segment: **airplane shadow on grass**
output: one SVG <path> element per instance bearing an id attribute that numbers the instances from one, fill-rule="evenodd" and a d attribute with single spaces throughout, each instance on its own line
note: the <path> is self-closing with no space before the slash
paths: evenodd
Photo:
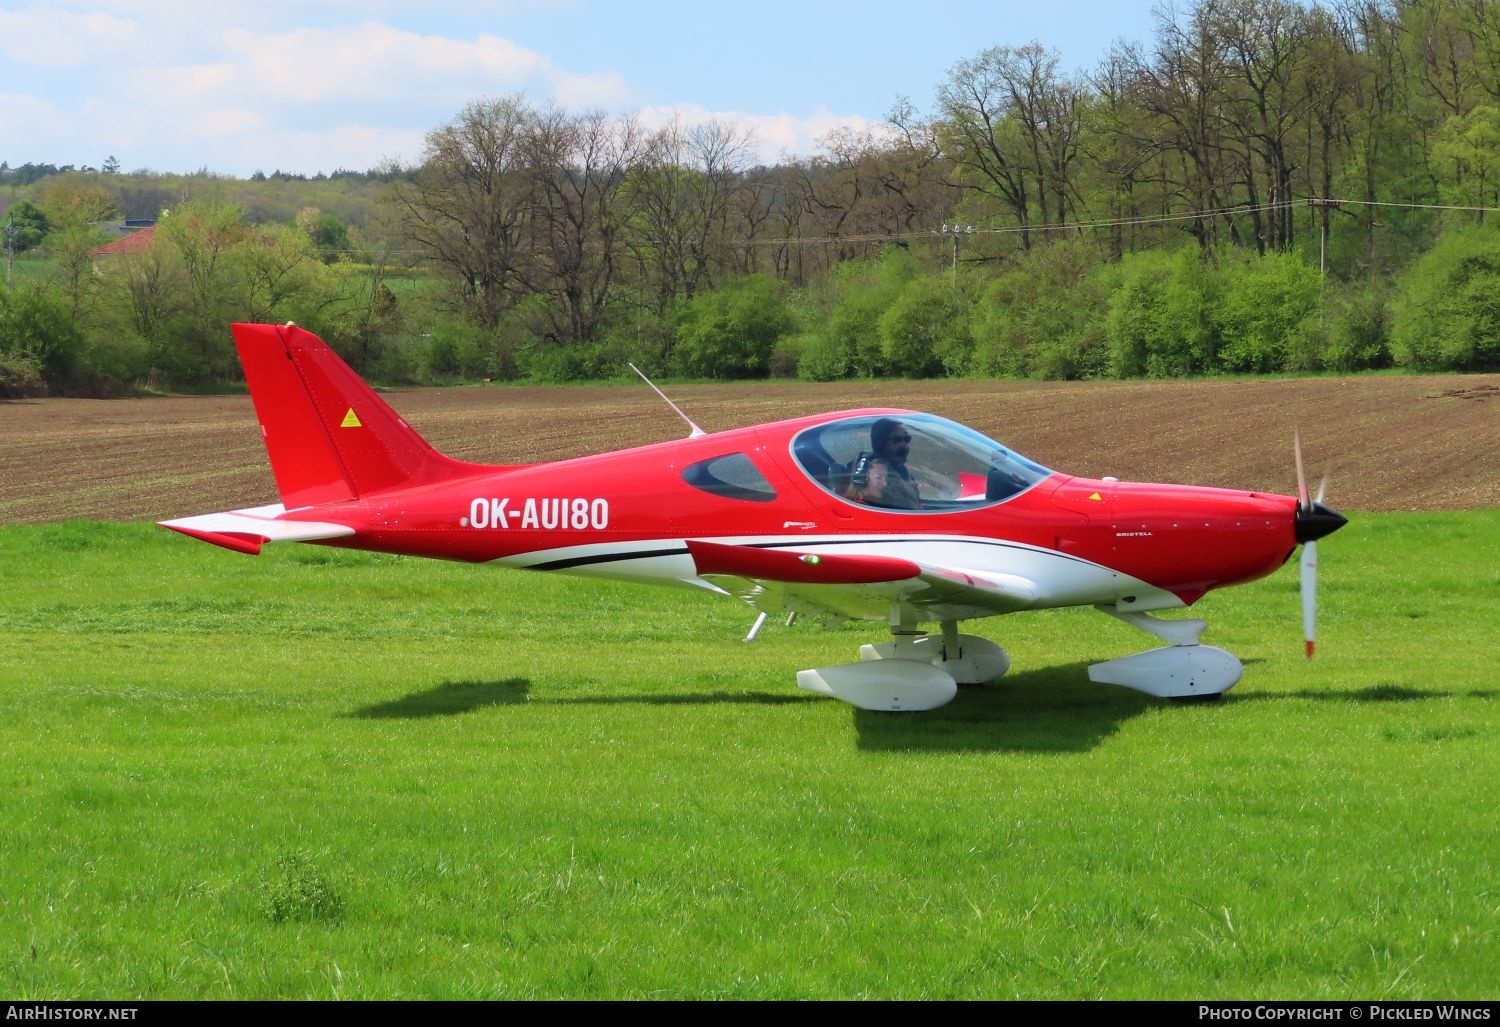
<path id="1" fill-rule="evenodd" d="M 911 714 L 851 710 L 861 748 L 874 750 L 1078 752 L 1092 749 L 1117 730 L 1121 723 L 1160 703 L 1136 693 L 1088 682 L 1086 662 L 1011 674 L 992 685 L 962 687 L 952 703 L 937 710 Z M 837 701 L 801 692 L 684 692 L 669 694 L 532 698 L 530 679 L 518 677 L 492 681 L 451 681 L 389 701 L 363 706 L 345 715 L 357 719 L 419 719 L 460 715 L 489 707 L 532 704 L 560 706 L 573 705 L 688 706 L 726 704 L 761 705 L 824 704 Z"/>
<path id="2" fill-rule="evenodd" d="M 1088 682 L 1086 662 L 1014 673 L 991 685 L 962 687 L 953 702 L 939 709 L 911 715 L 851 709 L 860 748 L 876 751 L 1083 752 L 1097 747 L 1126 721 L 1153 708 L 1174 705 L 1127 690 Z M 489 707 L 525 704 L 675 706 L 738 704 L 767 706 L 833 702 L 827 698 L 795 692 L 704 692 L 532 699 L 530 679 L 517 677 L 494 681 L 451 681 L 390 701 L 361 707 L 346 715 L 357 719 L 418 719 L 459 715 Z M 1223 702 L 1230 704 L 1293 699 L 1365 703 L 1390 703 L 1452 698 L 1456 693 L 1379 683 L 1356 691 L 1309 690 L 1281 693 L 1229 693 Z M 1461 694 L 1473 698 L 1494 698 L 1496 690 L 1477 690 Z"/>
<path id="3" fill-rule="evenodd" d="M 665 695 L 566 697 L 539 700 L 530 697 L 531 683 L 527 678 L 513 678 L 500 681 L 475 681 L 445 682 L 433 688 L 410 694 L 399 699 L 359 708 L 346 715 L 358 719 L 413 719 L 456 715 L 493 706 L 530 704 L 559 706 L 574 705 L 637 705 L 652 706 L 709 705 L 727 703 L 770 705 L 821 701 L 814 696 L 793 694 L 715 692 Z"/>
<path id="4" fill-rule="evenodd" d="M 1123 722 L 1163 703 L 1129 690 L 1089 682 L 1085 662 L 1010 673 L 991 685 L 961 686 L 955 700 L 942 708 L 915 715 L 854 710 L 860 748 L 874 750 L 1005 752 L 1084 752 L 1093 749 L 1118 730 Z"/>
<path id="5" fill-rule="evenodd" d="M 1287 692 L 1247 693 L 1232 696 L 1235 700 L 1241 702 L 1281 701 L 1295 699 L 1303 699 L 1327 702 L 1369 703 L 1395 703 L 1460 698 L 1492 699 L 1500 694 L 1500 690 L 1488 689 L 1473 689 L 1465 691 L 1453 691 L 1437 689 L 1423 689 L 1401 684 L 1380 683 L 1352 690 L 1344 690 L 1333 687 L 1322 689 L 1310 688 Z"/>
<path id="6" fill-rule="evenodd" d="M 431 689 L 412 693 L 399 699 L 358 708 L 345 716 L 359 719 L 416 719 L 457 715 L 492 706 L 523 704 L 528 701 L 531 684 L 526 678 L 513 678 L 501 681 L 456 681 L 444 682 Z"/>

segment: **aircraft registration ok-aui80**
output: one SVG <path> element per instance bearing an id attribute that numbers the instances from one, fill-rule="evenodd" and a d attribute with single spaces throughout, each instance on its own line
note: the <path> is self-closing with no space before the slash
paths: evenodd
<path id="1" fill-rule="evenodd" d="M 1090 679 L 1180 700 L 1216 698 L 1238 682 L 1243 665 L 1227 651 L 1200 643 L 1204 621 L 1155 618 L 1151 612 L 1188 606 L 1213 589 L 1257 579 L 1278 569 L 1301 543 L 1307 651 L 1311 656 L 1316 541 L 1347 522 L 1308 494 L 1297 450 L 1298 496 L 1077 477 L 1052 471 L 962 425 L 931 414 L 883 409 L 842 411 L 708 434 L 694 428 L 689 438 L 563 461 L 528 465 L 482 465 L 438 453 L 319 338 L 292 325 L 235 324 L 233 332 L 282 502 L 277 504 L 164 521 L 162 526 L 231 550 L 256 555 L 267 542 L 291 541 L 687 587 L 741 598 L 759 610 L 752 638 L 770 614 L 885 623 L 891 640 L 863 646 L 857 662 L 799 671 L 797 685 L 871 710 L 923 710 L 949 702 L 959 684 L 990 682 L 1007 671 L 1010 657 L 991 640 L 958 632 L 963 620 L 1037 609 L 1090 605 L 1158 637 L 1168 645 L 1089 667 Z"/>

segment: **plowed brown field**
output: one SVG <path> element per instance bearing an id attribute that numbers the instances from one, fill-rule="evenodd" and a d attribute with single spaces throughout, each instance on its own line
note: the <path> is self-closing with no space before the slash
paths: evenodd
<path id="1" fill-rule="evenodd" d="M 1348 510 L 1429 510 L 1500 506 L 1500 374 L 1460 376 L 1379 376 L 1259 381 L 1033 383 L 960 381 L 693 385 L 672 387 L 668 394 L 709 432 L 827 410 L 866 406 L 892 406 L 931 411 L 962 421 L 1050 467 L 1076 474 L 1295 492 L 1292 431 L 1300 430 L 1310 479 L 1330 474 L 1329 503 Z M 248 396 L 0 402 L 0 523 L 34 523 L 69 519 L 148 520 L 262 504 L 277 500 Z M 435 447 L 457 458 L 522 464 L 683 437 L 683 423 L 643 385 L 557 388 L 477 387 L 393 391 L 385 396 Z"/>

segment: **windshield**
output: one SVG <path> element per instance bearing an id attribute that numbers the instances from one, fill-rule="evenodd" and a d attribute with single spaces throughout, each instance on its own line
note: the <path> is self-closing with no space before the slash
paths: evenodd
<path id="1" fill-rule="evenodd" d="M 802 431 L 792 442 L 792 455 L 803 471 L 822 488 L 852 502 L 899 510 L 964 510 L 1009 499 L 1052 474 L 1049 470 L 961 424 L 929 414 L 899 415 L 866 415 L 842 419 Z"/>

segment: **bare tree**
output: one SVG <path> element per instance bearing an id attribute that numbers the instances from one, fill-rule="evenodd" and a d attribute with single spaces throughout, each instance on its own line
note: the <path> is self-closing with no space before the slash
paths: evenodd
<path id="1" fill-rule="evenodd" d="M 651 136 L 626 187 L 632 213 L 630 247 L 640 267 L 654 284 L 658 312 L 679 296 L 689 297 L 713 285 L 718 243 L 722 238 L 732 205 L 749 163 L 751 133 L 716 121 L 687 128 L 676 122 Z"/>
<path id="2" fill-rule="evenodd" d="M 454 280 L 464 308 L 478 323 L 493 328 L 520 297 L 531 290 L 531 177 L 525 164 L 526 134 L 538 116 L 520 96 L 468 104 L 453 122 L 427 135 L 423 163 L 411 184 L 395 178 L 394 196 L 403 213 L 403 228 L 430 260 Z"/>
<path id="3" fill-rule="evenodd" d="M 1338 28 L 1351 59 L 1349 129 L 1360 198 L 1370 204 L 1381 199 L 1381 187 L 1389 166 L 1418 163 L 1402 159 L 1416 148 L 1416 129 L 1410 113 L 1410 74 L 1403 44 L 1405 36 L 1399 13 L 1392 0 L 1341 0 L 1337 9 Z M 1362 223 L 1367 262 L 1376 262 L 1377 242 L 1375 207 L 1367 205 L 1354 214 Z"/>
<path id="4" fill-rule="evenodd" d="M 1135 222 L 1167 204 L 1160 190 L 1151 190 L 1150 169 L 1164 149 L 1136 95 L 1138 78 L 1144 62 L 1136 49 L 1124 44 L 1115 46 L 1090 79 L 1093 92 L 1092 111 L 1095 129 L 1080 146 L 1084 160 L 1098 176 L 1106 191 L 1112 256 L 1118 257 L 1136 246 L 1142 230 Z"/>
<path id="5" fill-rule="evenodd" d="M 1169 187 L 1168 209 L 1193 211 L 1194 215 L 1186 224 L 1205 253 L 1212 252 L 1218 237 L 1219 216 L 1213 213 L 1230 204 L 1232 195 L 1231 175 L 1227 167 L 1220 112 L 1229 72 L 1228 55 L 1222 40 L 1213 35 L 1202 20 L 1195 18 L 1184 26 L 1177 21 L 1173 10 L 1158 8 L 1157 43 L 1153 54 L 1128 50 L 1136 99 L 1156 123 L 1154 134 L 1163 154 L 1158 164 L 1160 180 Z M 1235 230 L 1233 220 L 1224 219 L 1232 235 Z"/>
<path id="6" fill-rule="evenodd" d="M 535 209 L 538 270 L 534 285 L 554 295 L 549 334 L 563 343 L 595 339 L 607 308 L 617 268 L 624 217 L 621 193 L 627 174 L 639 155 L 643 141 L 639 126 L 631 119 L 612 121 L 600 111 L 573 117 L 553 108 L 540 115 L 527 135 L 526 157 L 536 184 Z"/>
<path id="7" fill-rule="evenodd" d="M 996 46 L 954 66 L 947 82 L 939 89 L 938 104 L 944 119 L 942 138 L 943 150 L 955 167 L 958 187 L 997 199 L 1006 207 L 1019 230 L 1022 248 L 1030 249 L 1031 203 L 1037 187 L 1033 160 L 1028 158 L 1026 133 L 1014 113 L 1013 79 L 1019 72 L 1015 50 Z"/>
<path id="8" fill-rule="evenodd" d="M 887 116 L 887 124 L 896 132 L 889 145 L 885 146 L 877 175 L 888 196 L 886 203 L 893 223 L 901 231 L 926 229 L 945 212 L 949 197 L 948 177 L 953 168 L 942 152 L 937 121 L 920 117 L 909 98 L 899 96 Z"/>
<path id="9" fill-rule="evenodd" d="M 1229 132 L 1236 141 L 1237 160 L 1258 250 L 1290 248 L 1293 236 L 1291 137 L 1295 127 L 1305 115 L 1312 97 L 1296 85 L 1309 51 L 1305 43 L 1307 15 L 1304 8 L 1287 0 L 1205 0 L 1195 17 L 1203 23 L 1203 31 L 1221 40 L 1234 73 L 1225 83 L 1223 106 Z"/>
<path id="10" fill-rule="evenodd" d="M 729 234 L 738 243 L 739 257 L 734 266 L 736 272 L 749 275 L 763 272 L 763 262 L 769 258 L 774 274 L 781 277 L 786 241 L 767 236 L 775 224 L 776 210 L 787 201 L 781 181 L 769 168 L 757 167 L 746 173 L 732 201 Z"/>

